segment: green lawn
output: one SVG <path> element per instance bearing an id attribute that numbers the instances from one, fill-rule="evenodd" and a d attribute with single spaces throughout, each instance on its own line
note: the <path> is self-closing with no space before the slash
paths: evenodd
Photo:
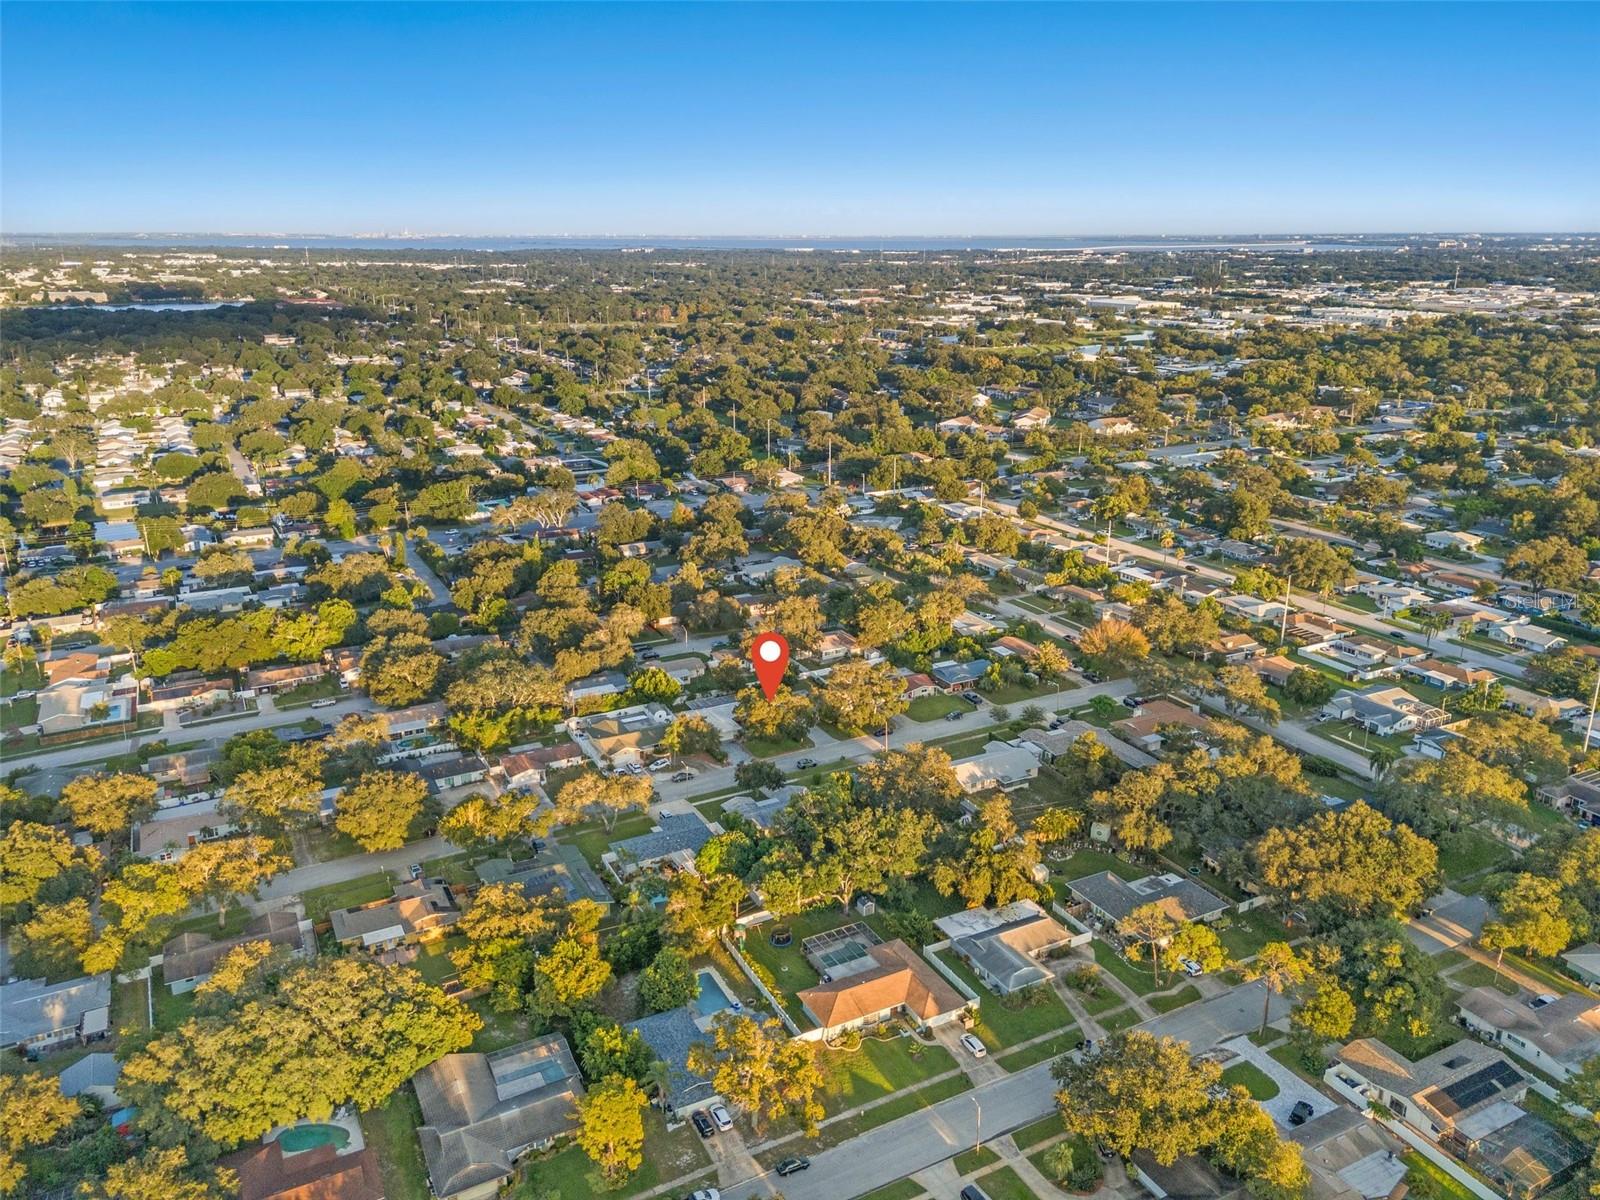
<path id="1" fill-rule="evenodd" d="M 337 676 L 330 675 L 298 686 L 282 693 L 274 698 L 275 707 L 280 710 L 291 709 L 309 705 L 315 700 L 339 697 L 343 691 Z"/>
<path id="2" fill-rule="evenodd" d="M 822 1127 L 817 1138 L 788 1141 L 758 1154 L 757 1161 L 768 1170 L 783 1159 L 797 1153 L 812 1153 L 835 1146 L 897 1119 L 914 1113 L 969 1090 L 972 1084 L 964 1074 L 956 1074 L 919 1088 L 903 1091 L 855 1116 L 834 1121 Z"/>
<path id="3" fill-rule="evenodd" d="M 422 945 L 419 954 L 411 965 L 428 981 L 440 985 L 456 976 L 456 969 L 449 956 L 451 951 L 465 945 L 466 938 L 451 936 Z"/>
<path id="4" fill-rule="evenodd" d="M 150 980 L 154 1002 L 156 1029 L 167 1031 L 176 1029 L 191 1015 L 194 1004 L 193 992 L 175 994 L 167 987 L 161 972 L 159 969 L 153 971 Z"/>
<path id="5" fill-rule="evenodd" d="M 1515 995 L 1521 990 L 1516 983 L 1486 964 L 1469 960 L 1466 966 L 1454 970 L 1445 978 L 1448 983 L 1466 989 L 1488 986 L 1493 987 L 1507 995 Z"/>
<path id="6" fill-rule="evenodd" d="M 1412 1151 L 1401 1157 L 1408 1169 L 1405 1179 L 1409 1195 L 1417 1200 L 1476 1200 L 1476 1194 L 1418 1152 Z"/>
<path id="7" fill-rule="evenodd" d="M 1440 869 L 1446 881 L 1452 883 L 1465 877 L 1497 868 L 1510 862 L 1513 856 L 1511 849 L 1503 843 L 1477 830 L 1468 829 L 1445 835 L 1441 840 L 1439 858 Z"/>
<path id="8" fill-rule="evenodd" d="M 1104 942 L 1097 939 L 1092 942 L 1094 956 L 1099 965 L 1142 996 L 1158 989 L 1149 963 L 1130 963 Z M 1170 982 L 1163 982 L 1159 988 L 1170 986 Z M 1164 971 L 1163 980 L 1169 978 Z"/>
<path id="9" fill-rule="evenodd" d="M 898 1180 L 860 1196 L 855 1200 L 916 1200 L 924 1194 L 922 1186 L 909 1178 Z"/>
<path id="10" fill-rule="evenodd" d="M 953 1163 L 959 1175 L 966 1176 L 993 1164 L 999 1161 L 999 1157 L 989 1146 L 977 1146 L 957 1154 L 953 1159 Z"/>
<path id="11" fill-rule="evenodd" d="M 1070 1026 L 1066 1030 L 1056 1036 L 1019 1050 L 1000 1055 L 996 1061 L 1009 1072 L 1016 1072 L 1041 1062 L 1056 1058 L 1074 1048 L 1082 1038 L 1077 1026 Z"/>
<path id="12" fill-rule="evenodd" d="M 1151 997 L 1150 1006 L 1158 1013 L 1166 1013 L 1200 1000 L 1200 993 L 1195 985 L 1190 984 L 1169 995 Z"/>
<path id="13" fill-rule="evenodd" d="M 980 998 L 979 1020 L 974 1030 L 992 1052 L 1000 1050 L 1048 1033 L 1076 1031 L 1071 1015 L 1057 995 L 1049 988 L 1039 987 L 1008 997 L 999 996 L 988 990 L 956 955 L 947 951 L 938 954 L 940 961 L 957 974 Z"/>
<path id="14" fill-rule="evenodd" d="M 1130 1007 L 1122 1009 L 1103 1017 L 1097 1018 L 1100 1024 L 1108 1034 L 1122 1031 L 1140 1023 L 1142 1018 Z"/>
<path id="15" fill-rule="evenodd" d="M 1236 912 L 1228 914 L 1212 925 L 1230 958 L 1237 960 L 1253 957 L 1269 942 L 1288 940 L 1293 935 L 1283 925 L 1275 909 L 1270 905 L 1241 914 Z"/>
<path id="16" fill-rule="evenodd" d="M 1063 883 L 1096 873 L 1109 872 L 1125 880 L 1137 880 L 1150 874 L 1150 869 L 1124 860 L 1108 852 L 1090 849 L 1081 849 L 1061 861 L 1054 861 L 1049 864 L 1054 878 Z M 1065 903 L 1067 898 L 1064 888 L 1058 886 L 1058 896 Z"/>
<path id="17" fill-rule="evenodd" d="M 38 700 L 31 698 L 9 701 L 0 707 L 0 726 L 11 729 L 38 723 Z"/>
<path id="18" fill-rule="evenodd" d="M 1414 1037 L 1407 1029 L 1403 1020 L 1397 1019 L 1370 1034 L 1415 1062 L 1450 1044 L 1460 1036 L 1460 1029 L 1441 1020 L 1429 1034 L 1421 1038 Z"/>
<path id="19" fill-rule="evenodd" d="M 388 873 L 380 871 L 361 876 L 354 879 L 320 888 L 309 889 L 301 894 L 307 916 L 314 924 L 325 921 L 332 910 L 357 906 L 388 898 L 393 894 L 394 881 Z"/>
<path id="20" fill-rule="evenodd" d="M 112 999 L 111 1028 L 114 1033 L 137 1032 L 149 1027 L 148 985 L 151 981 L 142 979 L 124 983 L 116 983 Z"/>
<path id="21" fill-rule="evenodd" d="M 993 1200 L 1039 1200 L 1011 1167 L 1002 1166 L 979 1177 L 978 1182 L 983 1191 Z"/>
<path id="22" fill-rule="evenodd" d="M 814 743 L 808 735 L 798 739 L 790 738 L 767 739 L 747 737 L 742 740 L 746 750 L 755 758 L 765 759 L 813 747 Z"/>
<path id="23" fill-rule="evenodd" d="M 830 1113 L 842 1111 L 922 1083 L 933 1077 L 954 1069 L 957 1065 L 951 1054 L 940 1045 L 923 1043 L 914 1037 L 883 1039 L 864 1037 L 857 1050 L 823 1049 L 819 1054 L 819 1064 L 824 1076 L 826 1088 L 824 1103 Z"/>
<path id="24" fill-rule="evenodd" d="M 1062 1116 L 1056 1111 L 1045 1117 L 1012 1132 L 1012 1140 L 1020 1150 L 1026 1150 L 1065 1132 Z"/>
<path id="25" fill-rule="evenodd" d="M 614 828 L 608 831 L 602 824 L 595 822 L 567 827 L 561 832 L 560 841 L 575 845 L 590 864 L 598 870 L 602 856 L 613 842 L 626 838 L 648 833 L 654 824 L 653 818 L 644 813 L 632 813 L 619 819 Z"/>
<path id="26" fill-rule="evenodd" d="M 431 1200 L 431 1192 L 416 1132 L 421 1122 L 421 1113 L 415 1096 L 409 1087 L 402 1087 L 379 1106 L 361 1114 L 361 1127 L 367 1143 L 374 1151 L 383 1173 L 386 1200 Z"/>
<path id="27" fill-rule="evenodd" d="M 669 1133 L 660 1114 L 649 1108 L 644 1115 L 645 1133 L 644 1160 L 638 1171 L 617 1190 L 611 1191 L 604 1187 L 593 1164 L 579 1147 L 572 1145 L 543 1157 L 530 1159 L 523 1168 L 516 1186 L 509 1194 L 521 1198 L 542 1197 L 554 1191 L 563 1200 L 588 1200 L 597 1196 L 629 1197 L 653 1190 L 666 1182 L 702 1171 L 710 1165 L 707 1154 L 692 1126 L 686 1124 Z"/>
<path id="28" fill-rule="evenodd" d="M 496 1013 L 490 1008 L 487 997 L 479 997 L 467 1002 L 468 1006 L 482 1018 L 483 1026 L 475 1035 L 469 1048 L 470 1052 L 489 1053 L 528 1039 L 531 1035 L 526 1015 L 520 1012 Z"/>
<path id="29" fill-rule="evenodd" d="M 972 706 L 955 695 L 941 694 L 920 697 L 910 702 L 907 714 L 912 721 L 923 722 L 941 719 L 951 712 L 958 711 L 970 711 Z"/>
<path id="30" fill-rule="evenodd" d="M 1241 1061 L 1228 1068 L 1222 1075 L 1222 1083 L 1227 1086 L 1243 1085 L 1252 1097 L 1259 1101 L 1270 1100 L 1279 1094 L 1280 1089 L 1273 1079 L 1253 1063 L 1246 1061 Z"/>

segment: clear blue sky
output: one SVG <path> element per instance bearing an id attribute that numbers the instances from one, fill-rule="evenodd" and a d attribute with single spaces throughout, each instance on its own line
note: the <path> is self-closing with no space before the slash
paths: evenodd
<path id="1" fill-rule="evenodd" d="M 1565 5 L 792 5 L 694 6 L 95 4 L 9 2 L 0 9 L 0 227 L 8 231 L 94 231 L 769 234 L 946 234 L 1600 229 L 1600 5 Z"/>

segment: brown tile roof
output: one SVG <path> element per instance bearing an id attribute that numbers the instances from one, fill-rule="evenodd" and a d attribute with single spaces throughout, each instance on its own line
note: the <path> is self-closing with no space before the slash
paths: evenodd
<path id="1" fill-rule="evenodd" d="M 240 1200 L 385 1200 L 380 1166 L 375 1151 L 369 1147 L 355 1154 L 338 1155 L 330 1144 L 285 1157 L 277 1140 L 267 1144 L 231 1155 L 222 1161 L 238 1174 Z"/>
<path id="2" fill-rule="evenodd" d="M 925 1021 L 963 1007 L 965 999 L 902 941 L 897 939 L 869 948 L 867 952 L 879 965 L 874 968 L 799 992 L 798 997 L 823 1028 L 831 1028 L 903 1007 L 912 1017 Z"/>

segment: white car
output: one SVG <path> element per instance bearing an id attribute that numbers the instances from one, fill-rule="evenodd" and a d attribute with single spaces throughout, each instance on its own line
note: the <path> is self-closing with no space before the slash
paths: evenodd
<path id="1" fill-rule="evenodd" d="M 653 772 L 657 772 L 669 769 L 672 765 L 671 758 L 660 758 L 649 763 L 648 769 Z"/>
<path id="2" fill-rule="evenodd" d="M 727 1108 L 722 1103 L 716 1103 L 710 1106 L 709 1112 L 718 1129 L 725 1132 L 733 1129 L 733 1120 Z"/>
<path id="3" fill-rule="evenodd" d="M 987 1056 L 987 1049 L 984 1043 L 974 1034 L 966 1033 L 959 1039 L 962 1046 L 975 1058 L 982 1058 Z"/>
<path id="4" fill-rule="evenodd" d="M 1202 965 L 1192 959 L 1182 958 L 1180 963 L 1186 975 L 1190 977 L 1198 977 L 1205 974 L 1205 970 Z"/>

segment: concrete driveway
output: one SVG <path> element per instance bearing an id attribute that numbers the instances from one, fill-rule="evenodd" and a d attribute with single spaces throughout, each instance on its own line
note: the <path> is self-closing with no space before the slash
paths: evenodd
<path id="1" fill-rule="evenodd" d="M 1236 1057 L 1225 1063 L 1225 1067 L 1240 1061 L 1247 1061 L 1262 1071 L 1278 1086 L 1278 1094 L 1269 1100 L 1259 1101 L 1282 1129 L 1290 1129 L 1289 1116 L 1295 1105 L 1303 1101 L 1313 1106 L 1313 1116 L 1319 1116 L 1338 1107 L 1337 1103 L 1273 1058 L 1263 1049 L 1255 1045 L 1246 1037 L 1239 1037 L 1222 1044 L 1221 1049 L 1232 1052 Z"/>
<path id="2" fill-rule="evenodd" d="M 1193 1054 L 1202 1054 L 1229 1040 L 1260 1028 L 1265 988 L 1260 982 L 1254 982 L 1240 985 L 1222 994 L 1142 1023 L 1138 1028 L 1162 1036 L 1169 1036 L 1186 1043 Z M 1288 1015 L 1291 1005 L 1282 995 L 1272 994 L 1270 1001 L 1270 1020 L 1280 1020 Z"/>
<path id="3" fill-rule="evenodd" d="M 1486 921 L 1494 915 L 1494 907 L 1483 896 L 1465 895 L 1447 888 L 1429 903 L 1430 915 L 1416 917 L 1407 927 L 1408 936 L 1427 954 L 1438 954 L 1476 940 Z"/>

